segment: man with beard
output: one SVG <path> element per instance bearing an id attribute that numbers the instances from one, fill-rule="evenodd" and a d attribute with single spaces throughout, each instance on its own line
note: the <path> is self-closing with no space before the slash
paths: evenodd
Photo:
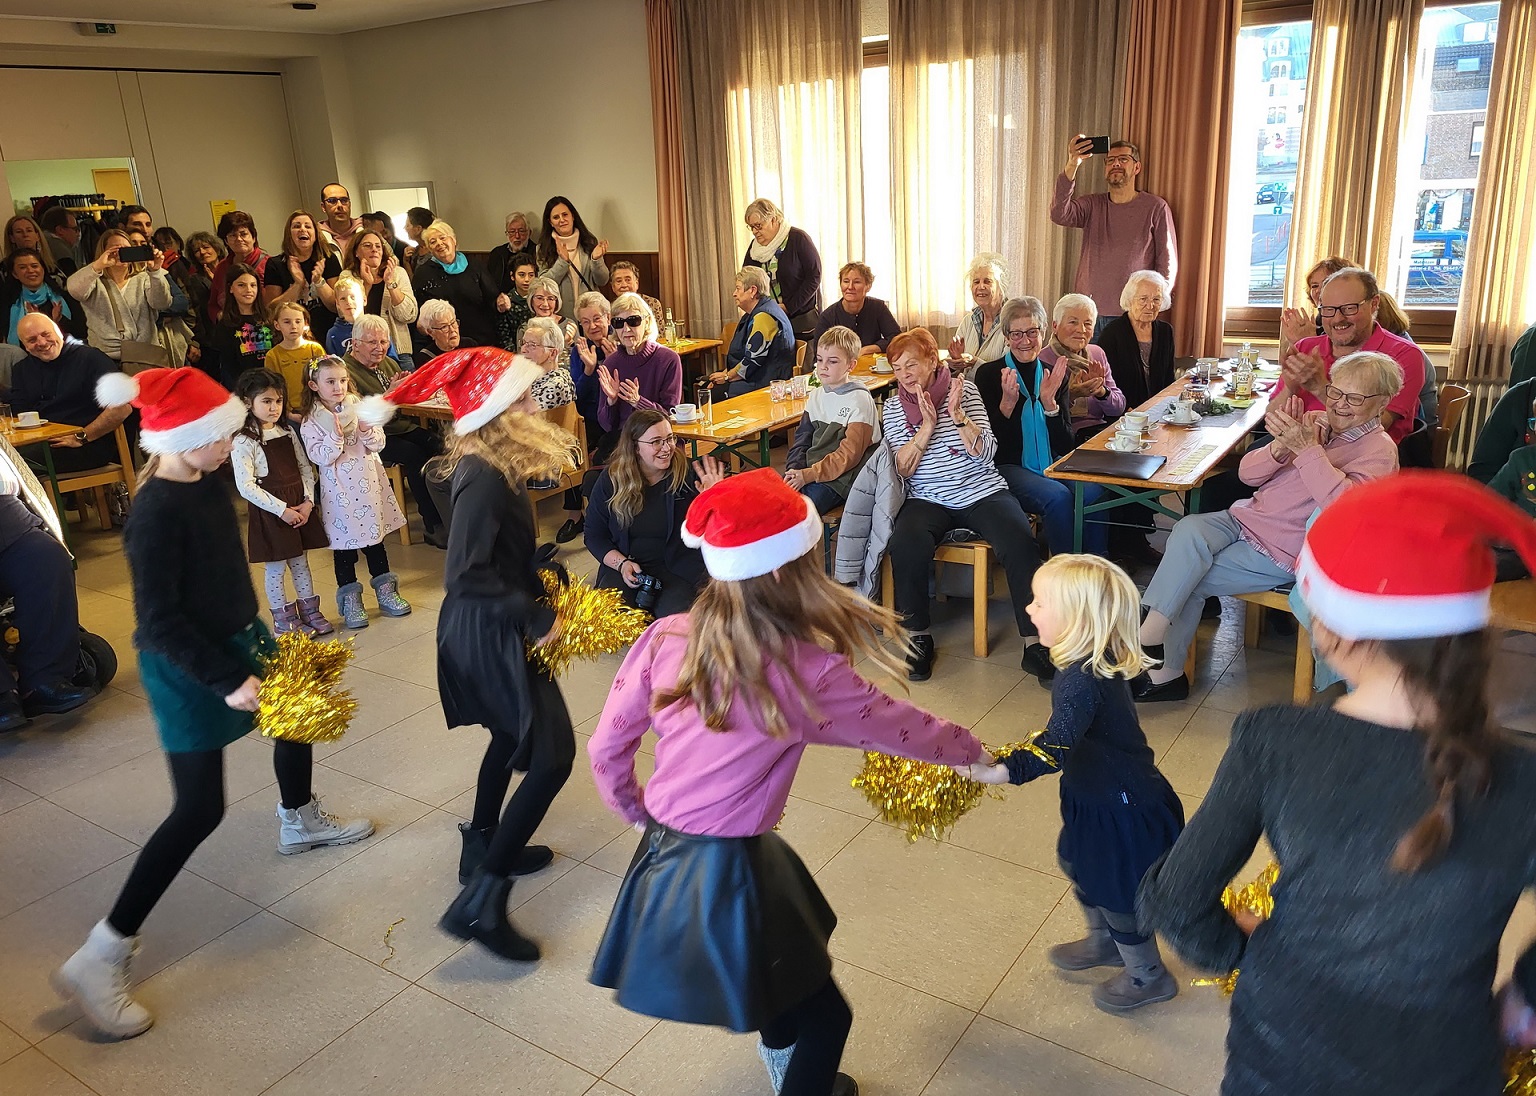
<path id="1" fill-rule="evenodd" d="M 1082 246 L 1073 290 L 1092 298 L 1098 307 L 1098 321 L 1094 334 L 1123 311 L 1119 298 L 1131 272 L 1148 269 L 1158 271 L 1174 286 L 1178 267 L 1177 244 L 1171 210 L 1161 197 L 1135 189 L 1142 167 L 1138 147 L 1123 139 L 1111 144 L 1104 163 L 1108 193 L 1074 196 L 1076 175 L 1081 164 L 1091 155 L 1092 139 L 1080 134 L 1072 139 L 1066 164 L 1057 180 L 1049 216 L 1055 224 L 1083 229 Z"/>

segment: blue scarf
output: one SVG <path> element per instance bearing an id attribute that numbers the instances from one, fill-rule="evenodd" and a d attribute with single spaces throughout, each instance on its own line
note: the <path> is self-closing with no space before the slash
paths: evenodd
<path id="1" fill-rule="evenodd" d="M 73 315 L 68 302 L 45 282 L 35 290 L 23 287 L 11 310 L 7 338 L 8 343 L 19 345 L 17 330 L 19 320 L 28 314 L 27 305 L 32 305 L 35 310 L 52 317 L 52 306 L 55 301 L 60 303 L 60 320 L 69 320 Z"/>
<path id="2" fill-rule="evenodd" d="M 1044 371 L 1042 363 L 1036 358 L 1033 385 L 1027 385 L 1020 367 L 1009 350 L 1005 352 L 1005 360 L 1018 376 L 1023 406 L 1021 410 L 1020 419 L 1023 435 L 1023 466 L 1036 474 L 1043 474 L 1053 460 L 1045 414 L 1037 395 Z"/>
<path id="3" fill-rule="evenodd" d="M 455 275 L 463 273 L 467 267 L 467 254 L 463 252 L 457 252 L 455 260 L 451 263 L 444 263 L 433 256 L 433 261 L 436 262 L 449 274 Z"/>

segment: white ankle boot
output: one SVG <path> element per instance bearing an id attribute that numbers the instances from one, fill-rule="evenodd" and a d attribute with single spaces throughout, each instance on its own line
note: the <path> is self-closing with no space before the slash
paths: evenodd
<path id="1" fill-rule="evenodd" d="M 104 1034 L 116 1039 L 126 1039 L 142 1034 L 153 1025 L 153 1016 L 129 995 L 132 959 L 138 950 L 139 936 L 125 937 L 113 930 L 104 919 L 94 926 L 85 943 L 53 974 L 52 983 L 61 996 L 76 1003 L 94 1025 Z"/>
<path id="2" fill-rule="evenodd" d="M 372 835 L 374 824 L 367 818 L 344 820 L 323 810 L 318 797 L 312 797 L 309 803 L 295 810 L 286 809 L 279 803 L 276 814 L 281 825 L 278 852 L 287 855 L 301 853 L 317 847 L 352 843 Z"/>

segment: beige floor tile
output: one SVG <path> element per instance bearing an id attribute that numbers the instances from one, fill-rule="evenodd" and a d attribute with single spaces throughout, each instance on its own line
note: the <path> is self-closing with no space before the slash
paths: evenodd
<path id="1" fill-rule="evenodd" d="M 1020 739 L 1044 727 L 1048 721 L 1051 713 L 1051 690 L 1041 686 L 1033 675 L 1021 673 L 1015 665 L 1013 673 L 1017 683 L 984 717 L 970 725 L 970 729 L 987 744 L 997 746 Z"/>
<path id="2" fill-rule="evenodd" d="M 8 780 L 42 796 L 158 749 L 158 739 L 148 707 L 142 699 L 110 689 L 73 713 L 36 720 L 26 729 L 6 735 L 0 742 L 0 769 Z"/>
<path id="3" fill-rule="evenodd" d="M 811 872 L 816 873 L 871 824 L 867 819 L 791 795 L 786 804 L 784 815 L 777 827 L 781 837 L 791 845 Z"/>
<path id="4" fill-rule="evenodd" d="M 917 1096 L 931 1079 L 975 1016 L 968 1010 L 859 968 L 838 962 L 834 975 L 855 1016 L 842 1068 L 860 1082 L 862 1091 L 893 1096 Z"/>
<path id="5" fill-rule="evenodd" d="M 484 1020 L 424 990 L 411 986 L 269 1090 L 269 1096 L 310 1096 L 313 1092 L 334 1096 L 376 1096 L 385 1090 L 392 1096 L 503 1096 L 511 1091 L 541 1096 L 577 1096 L 588 1091 L 595 1078 Z"/>
<path id="6" fill-rule="evenodd" d="M 835 957 L 967 1008 L 978 1009 L 1001 979 L 1013 957 L 1020 951 L 1068 888 L 1062 880 L 951 845 L 909 844 L 900 832 L 885 826 L 869 826 L 817 874 L 817 880 L 841 920 L 831 946 Z M 941 935 L 932 931 L 935 924 L 947 926 Z"/>
<path id="7" fill-rule="evenodd" d="M 980 1016 L 966 1033 L 925 1091 L 923 1096 L 1167 1096 L 1170 1090 L 1105 1063 Z"/>
<path id="8" fill-rule="evenodd" d="M 0 779 L 0 814 L 31 802 L 38 798 L 36 794 L 16 784 Z"/>
<path id="9" fill-rule="evenodd" d="M 51 972 L 78 948 L 96 922 L 108 914 L 137 857 L 129 855 L 0 920 L 0 936 L 16 943 L 0 951 L 0 1020 L 35 1041 L 62 1029 L 80 1017 L 76 1008 L 63 1002 L 48 983 Z M 141 950 L 133 965 L 134 978 L 141 982 L 259 912 L 256 906 L 190 873 L 182 872 L 150 914 L 141 933 Z"/>
<path id="10" fill-rule="evenodd" d="M 733 1033 L 722 1028 L 660 1022 L 606 1074 L 606 1080 L 637 1096 L 714 1096 L 719 1092 L 746 1096 L 767 1096 L 771 1091 L 766 1070 L 758 1056 L 756 1035 Z"/>
<path id="11" fill-rule="evenodd" d="M 402 628 L 410 628 L 410 634 L 404 639 L 388 633 L 390 625 L 403 624 L 401 620 L 384 619 L 371 625 L 366 631 L 377 634 L 358 640 L 358 655 L 356 665 L 371 672 L 407 681 L 426 688 L 436 688 L 437 678 L 435 621 L 432 630 L 421 632 L 414 624 L 404 623 Z M 409 622 L 415 614 L 402 620 Z"/>
<path id="12" fill-rule="evenodd" d="M 318 764 L 314 774 L 314 790 L 328 810 L 348 818 L 366 815 L 376 826 L 373 837 L 350 845 L 314 849 L 301 854 L 283 856 L 276 851 L 279 824 L 275 816 L 277 797 L 275 786 L 229 805 L 220 828 L 195 852 L 188 865 L 189 870 L 265 908 L 365 850 L 370 842 L 405 826 L 426 814 L 430 806 Z"/>
<path id="13" fill-rule="evenodd" d="M 596 947 L 605 928 L 620 880 L 589 865 L 578 865 L 514 911 L 513 922 L 542 946 L 543 958 L 535 964 L 511 963 L 475 945 L 461 949 L 418 983 L 594 1075 L 603 1075 L 649 1031 L 657 1021 L 623 1010 L 613 1001 L 611 992 L 588 984 L 587 977 Z"/>
<path id="14" fill-rule="evenodd" d="M 93 1096 L 92 1091 L 38 1050 L 28 1049 L 0 1065 L 0 1092 L 14 1093 L 18 1096 Z"/>
<path id="15" fill-rule="evenodd" d="M 989 796 L 958 822 L 947 841 L 953 845 L 985 854 L 1056 877 L 1062 877 L 1055 854 L 1061 823 L 1059 777 L 1047 776 L 1018 787 L 1004 785 L 994 789 L 1002 799 Z"/>
<path id="16" fill-rule="evenodd" d="M 1294 654 L 1281 654 L 1260 649 L 1240 651 L 1202 701 L 1203 707 L 1235 713 L 1268 704 L 1289 703 L 1292 697 L 1294 670 Z"/>
<path id="17" fill-rule="evenodd" d="M 982 1009 L 984 1015 L 1190 1096 L 1215 1096 L 1224 1060 L 1227 1003 L 1217 989 L 1189 986 L 1190 979 L 1197 976 L 1165 948 L 1163 957 L 1181 985 L 1181 994 L 1170 1002 L 1145 1008 L 1128 1016 L 1114 1016 L 1098 1010 L 1091 1001 L 1090 988 L 1112 972 L 1096 970 L 1070 974 L 1053 969 L 1044 956 L 1048 947 L 1080 936 L 1082 927 L 1076 905 L 1065 901 L 1053 914 Z"/>
<path id="18" fill-rule="evenodd" d="M 436 690 L 394 677 L 372 672 L 353 664 L 347 670 L 344 683 L 358 703 L 358 709 L 345 736 L 335 742 L 318 745 L 315 750 L 317 759 L 324 759 L 403 719 L 428 711 L 441 713 Z"/>
<path id="19" fill-rule="evenodd" d="M 584 1096 L 633 1096 L 612 1084 L 605 1081 L 598 1081 Z"/>
<path id="20" fill-rule="evenodd" d="M 486 744 L 486 731 L 472 727 L 446 729 L 441 711 L 434 705 L 357 741 L 349 743 L 326 758 L 325 765 L 435 806 L 441 806 L 475 785 Z"/>
<path id="21" fill-rule="evenodd" d="M 1022 683 L 1023 676 L 1016 663 L 1012 666 L 939 656 L 930 681 L 911 684 L 907 698 L 919 707 L 967 727 L 975 725 L 1017 687 Z M 903 695 L 897 683 L 876 679 L 878 684 L 898 696 Z"/>
<path id="22" fill-rule="evenodd" d="M 622 657 L 615 655 L 572 665 L 560 679 L 559 684 L 574 725 L 580 725 L 600 715 L 609 693 L 613 678 L 622 662 Z"/>
<path id="23" fill-rule="evenodd" d="M 6 813 L 0 847 L 0 917 L 13 912 L 134 851 L 133 844 L 45 800 L 36 800 Z"/>
<path id="24" fill-rule="evenodd" d="M 1190 720 L 1173 744 L 1158 760 L 1158 766 L 1175 790 L 1183 794 L 1204 797 L 1229 744 L 1232 724 L 1235 718 L 1234 714 L 1218 709 L 1202 707 Z"/>
<path id="25" fill-rule="evenodd" d="M 262 1092 L 407 987 L 405 981 L 277 917 L 262 913 L 144 983 L 136 994 L 157 1016 L 157 1026 L 140 1038 L 121 1043 L 95 1042 L 84 1020 L 43 1042 L 40 1049 L 104 1096 L 120 1096 L 218 1093 L 233 1096 Z"/>
<path id="26" fill-rule="evenodd" d="M 30 1045 L 28 1041 L 5 1025 L 0 1024 L 0 1063 L 4 1063 L 27 1049 Z M 1 1077 L 4 1072 L 0 1072 Z"/>

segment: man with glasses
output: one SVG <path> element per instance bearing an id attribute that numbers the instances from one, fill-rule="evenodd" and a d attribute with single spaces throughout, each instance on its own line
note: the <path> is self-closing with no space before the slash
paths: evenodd
<path id="1" fill-rule="evenodd" d="M 347 188 L 338 183 L 332 183 L 322 189 L 321 200 L 325 218 L 320 230 L 344 253 L 349 242 L 362 226 L 362 218 L 354 218 L 352 214 L 351 201 Z"/>
<path id="2" fill-rule="evenodd" d="M 1049 216 L 1055 224 L 1084 230 L 1074 290 L 1093 299 L 1099 309 L 1095 336 L 1109 321 L 1122 313 L 1121 292 L 1133 272 L 1146 269 L 1158 271 L 1173 287 L 1178 273 L 1177 244 L 1172 215 L 1165 200 L 1150 193 L 1137 191 L 1135 182 L 1142 169 L 1138 147 L 1126 140 L 1113 142 L 1105 159 L 1105 175 L 1109 193 L 1075 196 L 1075 181 L 1079 167 L 1091 154 L 1092 140 L 1081 133 L 1071 140 L 1067 162 L 1056 183 Z"/>
<path id="3" fill-rule="evenodd" d="M 1403 385 L 1382 412 L 1382 424 L 1395 443 L 1400 443 L 1414 428 L 1419 394 L 1425 379 L 1425 357 L 1417 345 L 1384 329 L 1377 321 L 1380 303 L 1378 284 L 1372 272 L 1358 268 L 1345 268 L 1328 277 L 1319 295 L 1319 313 L 1325 334 L 1298 341 L 1292 353 L 1282 363 L 1283 386 L 1271 401 L 1277 404 L 1290 394 L 1300 394 L 1307 411 L 1325 410 L 1325 391 L 1335 361 L 1358 351 L 1370 351 L 1387 355 L 1399 364 L 1403 374 Z"/>

